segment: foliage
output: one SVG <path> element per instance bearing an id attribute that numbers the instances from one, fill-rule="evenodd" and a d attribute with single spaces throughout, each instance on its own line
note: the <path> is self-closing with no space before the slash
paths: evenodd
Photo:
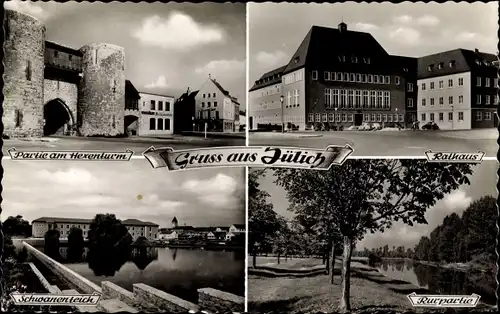
<path id="1" fill-rule="evenodd" d="M 2 229 L 5 235 L 16 236 L 21 236 L 28 237 L 32 235 L 32 228 L 29 222 L 23 219 L 21 215 L 14 216 L 9 216 L 2 224 Z"/>
<path id="2" fill-rule="evenodd" d="M 44 238 L 44 253 L 48 256 L 58 261 L 62 260 L 61 259 L 60 250 L 59 252 L 60 246 L 60 232 L 56 229 L 50 229 L 45 233 Z"/>
<path id="3" fill-rule="evenodd" d="M 69 232 L 68 238 L 68 242 L 67 261 L 73 262 L 80 261 L 85 248 L 85 241 L 83 236 L 83 232 L 80 228 L 76 227 L 72 227 Z"/>
<path id="4" fill-rule="evenodd" d="M 425 211 L 447 194 L 464 184 L 470 183 L 467 176 L 472 174 L 472 164 L 452 164 L 430 163 L 419 160 L 379 160 L 348 160 L 340 167 L 333 167 L 327 171 L 320 171 L 289 169 L 275 169 L 276 183 L 284 188 L 291 206 L 289 208 L 297 214 L 311 218 L 316 217 L 318 223 L 339 231 L 344 241 L 344 262 L 342 275 L 343 289 L 340 310 L 345 311 L 350 310 L 349 297 L 349 275 L 351 252 L 356 240 L 362 239 L 367 232 L 381 232 L 392 226 L 393 222 L 400 221 L 411 226 L 416 223 L 426 224 Z"/>

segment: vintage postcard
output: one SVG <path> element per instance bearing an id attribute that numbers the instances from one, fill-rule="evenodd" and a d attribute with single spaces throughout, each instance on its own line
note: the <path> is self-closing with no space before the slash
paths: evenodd
<path id="1" fill-rule="evenodd" d="M 4 234 L 2 311 L 57 309 L 61 311 L 141 312 L 175 312 L 204 311 L 214 313 L 218 311 L 240 312 L 244 311 L 245 281 L 245 168 L 206 169 L 172 173 L 153 169 L 144 159 L 127 162 L 33 161 L 4 160 L 2 229 Z M 53 299 L 47 299 L 48 292 Z"/>
<path id="2" fill-rule="evenodd" d="M 362 3 L 347 2 L 334 4 L 248 3 L 249 27 L 249 111 L 248 124 L 250 145 L 278 145 L 323 148 L 329 145 L 349 143 L 355 150 L 354 156 L 423 156 L 426 150 L 465 152 L 484 151 L 488 157 L 496 157 L 497 151 L 498 59 L 497 55 L 498 3 L 454 3 Z"/>
<path id="3" fill-rule="evenodd" d="M 341 166 L 325 171 L 295 169 L 251 168 L 249 173 L 248 196 L 248 312 L 265 313 L 278 309 L 288 313 L 346 312 L 363 313 L 381 313 L 424 312 L 451 307 L 494 312 L 497 301 L 497 257 L 496 250 L 498 210 L 496 189 L 498 165 L 496 161 L 485 161 L 481 164 L 429 163 L 424 160 L 398 159 L 350 159 Z"/>

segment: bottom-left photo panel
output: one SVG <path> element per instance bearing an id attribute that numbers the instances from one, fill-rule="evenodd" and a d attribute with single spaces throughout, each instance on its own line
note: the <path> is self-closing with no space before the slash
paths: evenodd
<path id="1" fill-rule="evenodd" d="M 123 312 L 243 312 L 245 304 L 245 241 L 246 237 L 245 210 L 245 168 L 216 168 L 170 172 L 164 168 L 154 170 L 146 160 L 136 159 L 126 162 L 23 161 L 4 159 L 2 163 L 4 169 L 1 218 L 3 235 L 1 291 L 1 311 L 18 312 Z"/>

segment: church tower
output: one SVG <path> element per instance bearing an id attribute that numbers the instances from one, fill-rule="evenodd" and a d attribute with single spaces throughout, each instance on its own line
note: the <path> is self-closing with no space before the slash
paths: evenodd
<path id="1" fill-rule="evenodd" d="M 176 217 L 174 215 L 174 218 L 172 220 L 172 228 L 174 228 L 174 229 L 178 227 L 178 221 Z"/>

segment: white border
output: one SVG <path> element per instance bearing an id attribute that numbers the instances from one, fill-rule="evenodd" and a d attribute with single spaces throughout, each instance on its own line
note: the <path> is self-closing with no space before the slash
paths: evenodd
<path id="1" fill-rule="evenodd" d="M 248 180 L 249 168 L 247 165 L 245 168 L 245 227 L 246 231 L 245 236 L 245 253 L 244 258 L 245 262 L 244 275 L 244 296 L 245 300 L 244 305 L 244 312 L 248 312 L 248 241 L 249 237 L 248 216 Z M 250 43 L 249 36 L 249 20 L 250 22 L 249 13 L 250 6 L 248 2 L 245 6 L 246 10 L 246 79 L 245 88 L 246 102 L 245 119 L 246 123 L 245 128 L 245 146 L 249 146 L 249 105 L 249 94 L 248 90 L 249 86 L 249 66 L 250 64 L 249 59 L 250 55 L 249 44 Z"/>
<path id="2" fill-rule="evenodd" d="M 418 159 L 427 160 L 427 157 L 418 155 L 419 156 L 354 156 L 350 155 L 352 156 L 348 156 L 346 160 L 353 159 L 357 160 L 358 159 Z M 59 160 L 31 160 L 28 159 L 24 160 L 17 160 L 21 162 L 23 161 L 26 162 L 34 161 L 43 162 L 50 161 L 54 162 Z M 484 161 L 498 161 L 496 157 L 485 157 L 481 160 Z M 130 158 L 133 159 L 145 159 L 145 157 L 141 155 L 134 155 Z M 2 160 L 11 160 L 11 156 L 4 156 L 3 155 Z M 114 161 L 117 162 L 128 162 L 126 161 Z M 240 166 L 243 167 L 252 167 L 250 166 Z M 447 161 L 443 161 L 442 163 L 447 163 Z M 75 160 L 76 163 L 79 160 Z M 82 161 L 80 162 L 84 162 L 86 161 Z"/>

